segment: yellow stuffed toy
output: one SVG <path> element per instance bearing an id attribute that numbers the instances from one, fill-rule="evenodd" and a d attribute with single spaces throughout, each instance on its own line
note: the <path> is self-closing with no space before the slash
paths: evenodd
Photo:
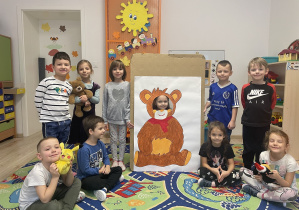
<path id="1" fill-rule="evenodd" d="M 60 143 L 60 146 L 62 151 L 59 160 L 55 162 L 57 166 L 59 173 L 63 175 L 63 174 L 67 174 L 71 167 L 71 161 L 74 160 L 74 156 L 73 152 L 78 150 L 79 149 L 79 145 L 75 147 L 72 149 L 65 149 L 64 147 L 64 143 Z"/>

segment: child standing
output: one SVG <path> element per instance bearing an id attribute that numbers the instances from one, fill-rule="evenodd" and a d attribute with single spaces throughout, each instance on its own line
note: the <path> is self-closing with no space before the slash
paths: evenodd
<path id="1" fill-rule="evenodd" d="M 82 60 L 78 62 L 77 67 L 77 72 L 80 76 L 85 85 L 86 89 L 91 90 L 93 94 L 92 98 L 88 99 L 86 95 L 83 95 L 79 97 L 77 95 L 75 98 L 75 103 L 85 103 L 85 106 L 91 106 L 91 110 L 87 112 L 83 110 L 84 106 L 80 107 L 83 113 L 83 117 L 77 117 L 75 114 L 75 108 L 74 108 L 72 121 L 71 123 L 70 134 L 68 143 L 71 144 L 77 144 L 75 143 L 83 144 L 84 142 L 88 137 L 83 128 L 82 121 L 84 118 L 90 115 L 95 115 L 95 104 L 98 104 L 100 101 L 100 86 L 96 83 L 92 81 L 90 76 L 95 71 L 93 71 L 91 63 L 87 60 Z"/>
<path id="2" fill-rule="evenodd" d="M 83 125 L 84 129 L 89 136 L 83 145 L 83 147 L 79 149 L 77 158 L 78 162 L 78 167 L 77 176 L 82 182 L 82 188 L 86 190 L 93 190 L 95 195 L 99 201 L 104 201 L 106 198 L 106 193 L 114 187 L 119 180 L 123 181 L 122 170 L 119 166 L 110 168 L 110 162 L 105 145 L 100 139 L 104 135 L 105 131 L 105 126 L 104 121 L 101 117 L 90 115 L 83 119 Z M 100 166 L 103 161 L 103 167 Z"/>
<path id="3" fill-rule="evenodd" d="M 231 146 L 227 140 L 226 129 L 223 123 L 218 121 L 214 121 L 209 124 L 208 135 L 208 141 L 202 144 L 199 153 L 201 157 L 201 161 L 202 165 L 199 169 L 198 172 L 200 178 L 198 181 L 199 187 L 206 187 L 229 186 L 234 186 L 239 184 L 241 180 L 239 176 L 238 172 L 234 171 L 235 166 L 234 163 L 234 153 Z"/>
<path id="4" fill-rule="evenodd" d="M 41 161 L 37 163 L 29 173 L 26 178 L 20 192 L 19 202 L 20 206 L 19 205 L 20 210 L 26 210 L 55 209 L 60 210 L 73 209 L 76 203 L 85 198 L 85 195 L 82 191 L 79 195 L 81 184 L 80 180 L 74 177 L 71 168 L 64 176 L 59 174 L 57 166 L 55 162 L 59 160 L 61 152 L 61 150 L 58 139 L 51 137 L 42 139 L 37 146 L 37 158 Z M 63 184 L 59 184 L 58 180 L 61 176 Z M 81 198 L 78 200 L 79 196 Z"/>
<path id="5" fill-rule="evenodd" d="M 211 106 L 211 108 L 208 114 L 208 123 L 216 120 L 222 122 L 226 126 L 227 134 L 227 138 L 229 142 L 232 131 L 236 125 L 236 118 L 239 105 L 238 92 L 237 87 L 229 81 L 229 78 L 232 74 L 232 66 L 230 62 L 226 60 L 222 60 L 217 64 L 216 71 L 216 75 L 219 80 L 217 83 L 213 83 L 210 87 L 208 100 L 205 105 L 204 109 L 204 113 L 206 112 L 207 108 Z"/>
<path id="6" fill-rule="evenodd" d="M 71 63 L 70 58 L 68 54 L 64 52 L 57 52 L 53 57 L 52 64 L 55 75 L 44 79 L 41 81 L 36 89 L 35 98 L 35 105 L 39 114 L 40 121 L 42 124 L 42 132 L 44 138 L 49 137 L 55 137 L 61 142 L 66 143 L 68 139 L 70 131 L 71 117 L 69 113 L 69 105 L 68 100 L 70 95 L 72 91 L 72 87 L 70 83 L 66 79 L 67 74 L 70 72 L 71 67 Z"/>
<path id="7" fill-rule="evenodd" d="M 242 104 L 244 109 L 241 121 L 243 125 L 243 138 L 244 150 L 242 155 L 243 159 L 244 166 L 250 170 L 255 156 L 255 161 L 258 162 L 260 153 L 264 151 L 263 142 L 265 135 L 266 131 L 270 129 L 271 118 L 272 112 L 275 106 L 277 98 L 276 94 L 276 90 L 274 85 L 264 80 L 265 75 L 269 73 L 268 64 L 263 58 L 257 57 L 252 59 L 249 63 L 248 68 L 248 73 L 252 80 L 250 83 L 243 85 L 241 94 L 241 98 Z"/>
<path id="8" fill-rule="evenodd" d="M 130 86 L 129 82 L 125 81 L 126 75 L 126 71 L 125 66 L 121 60 L 116 60 L 111 63 L 109 70 L 109 76 L 112 81 L 106 84 L 105 85 L 103 100 L 103 118 L 105 122 L 107 129 L 109 124 L 111 150 L 113 161 L 112 167 L 118 166 L 122 167 L 123 172 L 126 168 L 123 161 L 125 152 L 126 142 L 127 127 L 130 129 L 134 127 L 132 123 L 130 123 Z M 117 157 L 117 143 L 119 140 L 119 157 Z"/>
<path id="9" fill-rule="evenodd" d="M 299 167 L 295 159 L 291 155 L 287 154 L 287 150 L 289 147 L 289 140 L 288 135 L 284 132 L 280 130 L 275 130 L 267 133 L 265 139 L 265 146 L 268 150 L 261 153 L 260 156 L 260 162 L 272 166 L 273 169 L 269 175 L 266 176 L 276 180 L 273 184 L 268 184 L 264 182 L 260 174 L 254 176 L 252 171 L 246 168 L 241 168 L 240 171 L 241 178 L 247 183 L 242 185 L 243 191 L 251 195 L 270 201 L 283 202 L 296 200 L 298 191 L 295 174 Z"/>

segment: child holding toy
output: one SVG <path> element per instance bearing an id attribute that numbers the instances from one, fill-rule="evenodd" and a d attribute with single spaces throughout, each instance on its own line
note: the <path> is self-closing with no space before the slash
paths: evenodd
<path id="1" fill-rule="evenodd" d="M 227 139 L 226 129 L 223 123 L 218 121 L 214 121 L 209 124 L 208 135 L 208 141 L 202 144 L 199 153 L 201 157 L 201 161 L 202 165 L 198 171 L 199 177 L 198 183 L 200 187 L 207 187 L 230 186 L 235 186 L 239 184 L 241 180 L 239 176 L 239 173 L 234 170 L 235 167 L 234 162 L 234 153 L 230 144 Z"/>
<path id="2" fill-rule="evenodd" d="M 276 90 L 274 85 L 264 80 L 265 75 L 267 75 L 269 71 L 267 61 L 259 57 L 257 57 L 252 59 L 249 63 L 248 68 L 248 73 L 252 80 L 250 83 L 243 85 L 241 94 L 241 98 L 242 104 L 244 109 L 241 121 L 243 125 L 243 138 L 244 150 L 242 155 L 243 159 L 244 166 L 250 170 L 255 156 L 255 161 L 258 162 L 260 153 L 264 151 L 263 142 L 266 133 L 270 128 L 271 119 L 272 111 L 275 106 L 277 97 L 276 96 Z"/>
<path id="3" fill-rule="evenodd" d="M 87 112 L 83 110 L 84 106 L 80 107 L 83 113 L 83 117 L 77 117 L 75 114 L 75 108 L 74 108 L 72 121 L 71 123 L 70 134 L 68 143 L 70 144 L 74 144 L 78 143 L 82 145 L 84 142 L 88 137 L 83 128 L 82 121 L 84 118 L 90 115 L 95 115 L 95 104 L 98 104 L 100 101 L 100 87 L 97 83 L 93 82 L 91 78 L 91 74 L 94 72 L 92 68 L 92 64 L 87 60 L 82 60 L 78 62 L 77 67 L 77 72 L 80 76 L 85 85 L 86 89 L 91 90 L 93 94 L 92 98 L 88 99 L 86 95 L 83 95 L 79 97 L 77 95 L 75 98 L 75 103 L 84 103 L 86 107 L 87 106 L 91 106 L 91 110 Z"/>
<path id="4" fill-rule="evenodd" d="M 55 209 L 60 210 L 73 209 L 76 202 L 82 201 L 85 197 L 84 192 L 80 192 L 81 184 L 79 179 L 75 178 L 71 169 L 64 175 L 60 175 L 56 164 L 54 163 L 60 159 L 61 150 L 58 139 L 53 137 L 48 137 L 41 140 L 40 141 L 37 146 L 37 158 L 41 161 L 34 166 L 25 179 L 21 189 L 19 198 L 20 210 L 26 210 Z M 61 177 L 62 182 L 60 185 L 58 181 Z"/>
<path id="5" fill-rule="evenodd" d="M 48 77 L 41 81 L 36 89 L 35 98 L 34 100 L 36 108 L 39 114 L 40 121 L 42 124 L 42 132 L 44 138 L 49 137 L 56 137 L 60 142 L 67 143 L 70 131 L 71 117 L 69 113 L 69 105 L 68 100 L 70 95 L 72 91 L 72 87 L 70 83 L 66 81 L 66 77 L 70 71 L 71 67 L 71 63 L 70 58 L 68 54 L 64 52 L 57 52 L 53 57 L 52 63 L 54 72 L 55 72 L 54 76 Z"/>
<path id="6" fill-rule="evenodd" d="M 106 148 L 104 143 L 100 140 L 103 136 L 105 132 L 105 126 L 104 121 L 101 117 L 90 115 L 83 119 L 83 125 L 84 129 L 89 136 L 87 140 L 84 142 L 83 147 L 79 149 L 77 158 L 78 162 L 78 167 L 77 176 L 82 182 L 82 188 L 86 190 L 93 190 L 95 195 L 99 201 L 105 201 L 106 197 L 106 193 L 114 187 L 118 181 L 123 181 L 122 170 L 119 166 L 110 168 L 110 162 Z M 101 168 L 101 163 L 103 165 Z"/>
<path id="7" fill-rule="evenodd" d="M 232 74 L 232 66 L 230 62 L 226 60 L 222 60 L 217 64 L 216 71 L 216 75 L 219 80 L 217 83 L 213 83 L 210 87 L 209 92 L 209 96 L 208 100 L 205 105 L 204 109 L 204 113 L 206 112 L 207 108 L 211 107 L 208 114 L 208 123 L 216 120 L 222 122 L 226 126 L 227 134 L 227 138 L 229 142 L 232 131 L 236 125 L 236 118 L 239 105 L 238 90 L 236 86 L 229 81 L 229 78 Z"/>
<path id="8" fill-rule="evenodd" d="M 107 129 L 109 124 L 110 138 L 110 142 L 113 161 L 112 167 L 118 166 L 122 167 L 123 172 L 126 168 L 123 161 L 125 152 L 126 142 L 127 127 L 130 129 L 135 126 L 130 122 L 130 86 L 129 82 L 125 81 L 126 75 L 126 71 L 125 66 L 123 62 L 119 60 L 114 60 L 111 64 L 109 71 L 109 76 L 112 81 L 106 84 L 105 85 L 103 100 L 103 106 L 102 113 Z M 117 143 L 119 140 L 119 157 L 117 157 Z"/>
<path id="9" fill-rule="evenodd" d="M 290 146 L 289 143 L 289 139 L 288 135 L 284 132 L 280 130 L 276 130 L 267 132 L 265 139 L 265 146 L 268 150 L 261 153 L 260 156 L 260 162 L 272 166 L 273 169 L 267 176 L 272 179 L 276 179 L 274 183 L 267 183 L 263 181 L 261 173 L 254 176 L 252 171 L 246 168 L 242 167 L 240 170 L 240 177 L 247 183 L 242 185 L 242 190 L 247 193 L 256 197 L 270 201 L 283 202 L 293 201 L 297 199 L 298 189 L 296 183 L 296 179 L 295 174 L 299 167 L 295 159 L 291 155 L 287 154 L 287 151 Z"/>

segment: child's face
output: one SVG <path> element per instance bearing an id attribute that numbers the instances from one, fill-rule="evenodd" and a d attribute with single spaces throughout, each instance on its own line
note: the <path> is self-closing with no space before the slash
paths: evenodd
<path id="1" fill-rule="evenodd" d="M 270 69 L 266 69 L 265 66 L 262 65 L 260 66 L 256 64 L 251 64 L 251 67 L 248 73 L 251 77 L 253 82 L 263 82 L 264 80 L 265 75 L 267 75 L 269 70 Z"/>
<path id="2" fill-rule="evenodd" d="M 112 74 L 113 76 L 115 81 L 121 81 L 124 73 L 124 70 L 122 69 L 119 68 L 121 67 L 116 67 L 112 70 Z"/>
<path id="3" fill-rule="evenodd" d="M 283 154 L 286 153 L 287 148 L 288 144 L 287 146 L 285 139 L 282 137 L 274 133 L 273 133 L 271 134 L 270 134 L 269 138 L 269 142 L 268 149 L 273 153 L 279 154 Z"/>
<path id="4" fill-rule="evenodd" d="M 162 95 L 158 97 L 156 103 L 158 110 L 165 110 L 168 106 L 168 98 L 164 95 Z"/>
<path id="5" fill-rule="evenodd" d="M 55 78 L 63 81 L 65 80 L 68 73 L 70 72 L 71 68 L 70 62 L 68 60 L 60 59 L 56 59 L 55 63 L 53 67 L 53 69 L 55 73 Z"/>
<path id="6" fill-rule="evenodd" d="M 92 74 L 92 70 L 88 64 L 89 63 L 84 62 L 86 63 L 83 63 L 79 66 L 78 71 L 79 74 L 83 81 L 85 79 L 90 79 L 90 75 Z"/>
<path id="7" fill-rule="evenodd" d="M 45 163 L 53 163 L 59 160 L 60 155 L 61 153 L 61 149 L 59 143 L 59 141 L 55 138 L 51 138 L 42 142 L 41 143 L 39 147 L 39 151 L 37 154 L 38 159 Z"/>
<path id="8" fill-rule="evenodd" d="M 218 65 L 216 71 L 217 79 L 218 77 L 219 81 L 223 81 L 224 82 L 228 81 L 230 76 L 232 75 L 232 71 L 230 66 L 228 63 L 226 66 Z"/>
<path id="9" fill-rule="evenodd" d="M 89 131 L 90 135 L 97 139 L 101 139 L 103 136 L 105 132 L 105 124 L 103 123 L 97 123 L 97 124 L 94 130 L 90 129 Z"/>
<path id="10" fill-rule="evenodd" d="M 215 147 L 220 147 L 222 142 L 224 138 L 224 134 L 223 133 L 219 128 L 216 127 L 212 129 L 209 137 L 211 138 L 212 144 Z"/>

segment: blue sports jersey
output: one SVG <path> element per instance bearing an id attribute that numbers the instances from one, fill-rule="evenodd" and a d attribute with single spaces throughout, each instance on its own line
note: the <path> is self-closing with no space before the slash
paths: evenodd
<path id="1" fill-rule="evenodd" d="M 227 127 L 229 122 L 230 122 L 232 115 L 232 108 L 237 107 L 239 107 L 238 91 L 237 87 L 233 84 L 232 83 L 228 83 L 227 85 L 221 87 L 218 83 L 213 83 L 210 87 L 208 101 L 211 103 L 211 107 L 209 112 L 207 116 L 208 116 L 209 121 L 217 121 L 215 120 L 222 122 Z"/>

